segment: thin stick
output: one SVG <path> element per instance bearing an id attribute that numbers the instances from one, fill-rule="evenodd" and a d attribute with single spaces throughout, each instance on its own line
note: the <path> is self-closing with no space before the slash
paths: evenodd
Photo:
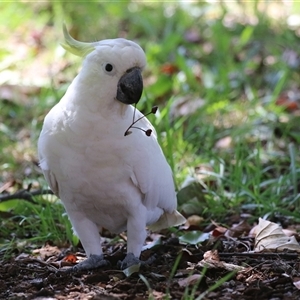
<path id="1" fill-rule="evenodd" d="M 146 114 L 141 116 L 141 117 L 136 120 L 134 120 L 135 118 L 136 104 L 135 107 L 134 111 L 132 124 L 128 127 L 124 134 L 124 136 L 127 136 L 129 134 L 129 130 L 132 128 L 138 129 L 143 131 L 145 132 L 147 131 L 142 129 L 142 128 L 132 126 L 142 119 L 151 114 L 155 114 L 157 110 L 157 108 L 155 105 L 150 112 Z"/>
<path id="2" fill-rule="evenodd" d="M 33 203 L 37 203 L 36 202 L 33 197 L 33 196 L 46 195 L 53 195 L 53 192 L 49 189 L 41 189 L 30 191 L 30 189 L 24 189 L 17 192 L 13 194 L 8 194 L 0 195 L 0 203 L 11 200 L 19 199 L 28 201 Z"/>
<path id="3" fill-rule="evenodd" d="M 232 252 L 234 253 L 219 253 L 219 256 L 222 257 L 234 257 L 232 256 L 239 257 L 247 257 L 251 258 L 260 257 L 269 257 L 292 258 L 290 259 L 298 258 L 299 254 L 297 253 L 278 253 L 274 252 L 268 253 L 267 252 L 263 253 L 245 252 L 241 253 L 237 252 L 239 253 Z"/>

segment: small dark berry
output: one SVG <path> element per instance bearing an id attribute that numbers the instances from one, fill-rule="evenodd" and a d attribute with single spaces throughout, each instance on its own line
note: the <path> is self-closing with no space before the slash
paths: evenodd
<path id="1" fill-rule="evenodd" d="M 152 131 L 153 130 L 149 129 L 145 131 L 145 133 L 147 136 L 151 136 Z"/>
<path id="2" fill-rule="evenodd" d="M 157 112 L 158 108 L 157 106 L 153 106 L 151 112 L 153 114 L 155 114 Z"/>

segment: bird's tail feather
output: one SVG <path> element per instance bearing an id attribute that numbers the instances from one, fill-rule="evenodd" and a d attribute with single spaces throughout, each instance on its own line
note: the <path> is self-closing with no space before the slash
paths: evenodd
<path id="1" fill-rule="evenodd" d="M 161 229 L 170 227 L 174 226 L 178 226 L 186 222 L 186 219 L 176 210 L 175 210 L 171 213 L 169 213 L 165 212 L 158 220 L 158 221 L 148 227 L 149 229 L 153 231 L 157 231 Z"/>

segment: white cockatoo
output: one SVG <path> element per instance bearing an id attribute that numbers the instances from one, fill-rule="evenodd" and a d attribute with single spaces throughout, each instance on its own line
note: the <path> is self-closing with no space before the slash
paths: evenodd
<path id="1" fill-rule="evenodd" d="M 103 227 L 116 234 L 127 230 L 127 255 L 121 263 L 122 270 L 139 262 L 139 258 L 146 236 L 146 227 L 156 230 L 182 224 L 186 220 L 176 209 L 177 204 L 172 172 L 158 143 L 153 126 L 142 114 L 131 105 L 138 102 L 142 94 L 143 84 L 141 73 L 146 64 L 145 54 L 141 47 L 133 42 L 122 38 L 102 40 L 98 42 L 88 43 L 79 42 L 72 38 L 64 25 L 65 43 L 61 45 L 68 51 L 85 58 L 82 68 L 59 103 L 52 108 L 45 118 L 42 131 L 38 143 L 38 150 L 40 166 L 51 189 L 62 201 L 76 234 L 80 239 L 88 258 L 76 266 L 77 270 L 92 269 L 106 264 L 103 255 L 99 231 Z M 133 122 L 134 114 L 136 119 L 143 117 L 134 125 L 143 130 L 133 130 L 125 135 L 126 130 Z"/>

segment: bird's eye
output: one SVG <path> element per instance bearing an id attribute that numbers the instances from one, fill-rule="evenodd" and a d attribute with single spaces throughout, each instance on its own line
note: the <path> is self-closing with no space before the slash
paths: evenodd
<path id="1" fill-rule="evenodd" d="M 105 69 L 107 72 L 111 72 L 113 69 L 113 65 L 112 65 L 108 63 L 105 65 Z"/>

